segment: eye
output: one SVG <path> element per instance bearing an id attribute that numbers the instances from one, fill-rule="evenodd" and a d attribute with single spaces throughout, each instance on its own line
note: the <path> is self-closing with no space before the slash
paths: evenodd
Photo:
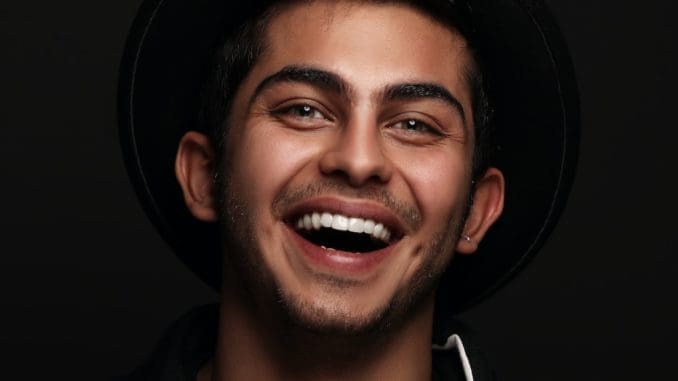
<path id="1" fill-rule="evenodd" d="M 396 129 L 402 130 L 411 133 L 426 133 L 437 134 L 436 130 L 427 124 L 423 122 L 416 119 L 406 119 L 392 124 L 391 128 Z"/>
<path id="2" fill-rule="evenodd" d="M 286 107 L 278 111 L 279 114 L 305 119 L 327 119 L 324 114 L 314 107 L 308 104 L 300 104 Z"/>

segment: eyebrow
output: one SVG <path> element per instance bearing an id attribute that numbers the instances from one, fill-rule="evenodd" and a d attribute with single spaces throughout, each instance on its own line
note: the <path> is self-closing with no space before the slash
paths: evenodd
<path id="1" fill-rule="evenodd" d="M 250 104 L 266 89 L 278 83 L 292 82 L 303 83 L 329 91 L 347 99 L 352 92 L 351 86 L 338 75 L 325 70 L 309 66 L 289 65 L 270 75 L 260 82 L 250 99 Z M 421 83 L 400 83 L 387 86 L 383 94 L 386 100 L 393 101 L 415 99 L 432 99 L 444 102 L 459 113 L 463 123 L 466 124 L 466 117 L 464 109 L 460 101 L 449 91 L 441 85 L 434 83 L 425 82 Z"/>
<path id="2" fill-rule="evenodd" d="M 283 68 L 279 71 L 267 77 L 258 84 L 250 100 L 251 104 L 261 92 L 270 87 L 279 83 L 292 82 L 303 83 L 329 91 L 348 99 L 348 97 L 351 91 L 350 86 L 336 74 L 328 71 L 306 66 L 291 65 Z"/>
<path id="3" fill-rule="evenodd" d="M 464 124 L 466 123 L 466 117 L 464 109 L 460 101 L 442 86 L 434 83 L 404 83 L 387 86 L 385 93 L 385 99 L 393 101 L 415 99 L 432 99 L 441 101 L 453 108 L 459 113 Z"/>

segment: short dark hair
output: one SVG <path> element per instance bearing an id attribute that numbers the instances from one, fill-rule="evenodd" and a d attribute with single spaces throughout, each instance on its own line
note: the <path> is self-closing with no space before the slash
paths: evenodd
<path id="1" fill-rule="evenodd" d="M 271 1 L 255 10 L 234 29 L 230 28 L 223 35 L 213 58 L 203 87 L 199 119 L 200 130 L 212 137 L 219 158 L 223 152 L 225 133 L 233 99 L 241 84 L 265 49 L 265 32 L 272 18 L 291 5 L 313 0 L 288 0 L 286 1 Z M 396 3 L 405 4 L 422 11 L 432 18 L 444 25 L 455 29 L 466 39 L 473 61 L 469 66 L 466 75 L 470 87 L 475 138 L 472 172 L 474 180 L 482 175 L 489 166 L 492 144 L 492 110 L 488 96 L 482 68 L 482 62 L 474 44 L 474 31 L 469 10 L 465 2 L 445 0 L 351 0 L 358 3 L 375 3 L 379 4 Z"/>

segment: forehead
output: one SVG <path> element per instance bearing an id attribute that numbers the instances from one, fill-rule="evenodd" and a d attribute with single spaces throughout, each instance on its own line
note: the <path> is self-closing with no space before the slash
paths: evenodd
<path id="1" fill-rule="evenodd" d="M 290 64 L 301 64 L 321 67 L 337 73 L 351 83 L 358 83 L 364 88 L 380 87 L 392 82 L 412 80 L 443 83 L 456 93 L 469 93 L 466 78 L 472 59 L 465 39 L 453 29 L 438 22 L 421 11 L 401 3 L 391 3 L 315 1 L 288 6 L 272 17 L 266 31 L 266 48 L 259 62 L 263 64 L 261 70 L 280 68 Z"/>

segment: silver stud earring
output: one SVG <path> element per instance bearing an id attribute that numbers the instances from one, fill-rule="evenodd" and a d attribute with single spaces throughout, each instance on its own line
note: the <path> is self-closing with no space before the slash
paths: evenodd
<path id="1" fill-rule="evenodd" d="M 464 241 L 469 242 L 471 241 L 471 239 L 470 235 L 466 234 L 463 234 L 462 237 Z"/>

